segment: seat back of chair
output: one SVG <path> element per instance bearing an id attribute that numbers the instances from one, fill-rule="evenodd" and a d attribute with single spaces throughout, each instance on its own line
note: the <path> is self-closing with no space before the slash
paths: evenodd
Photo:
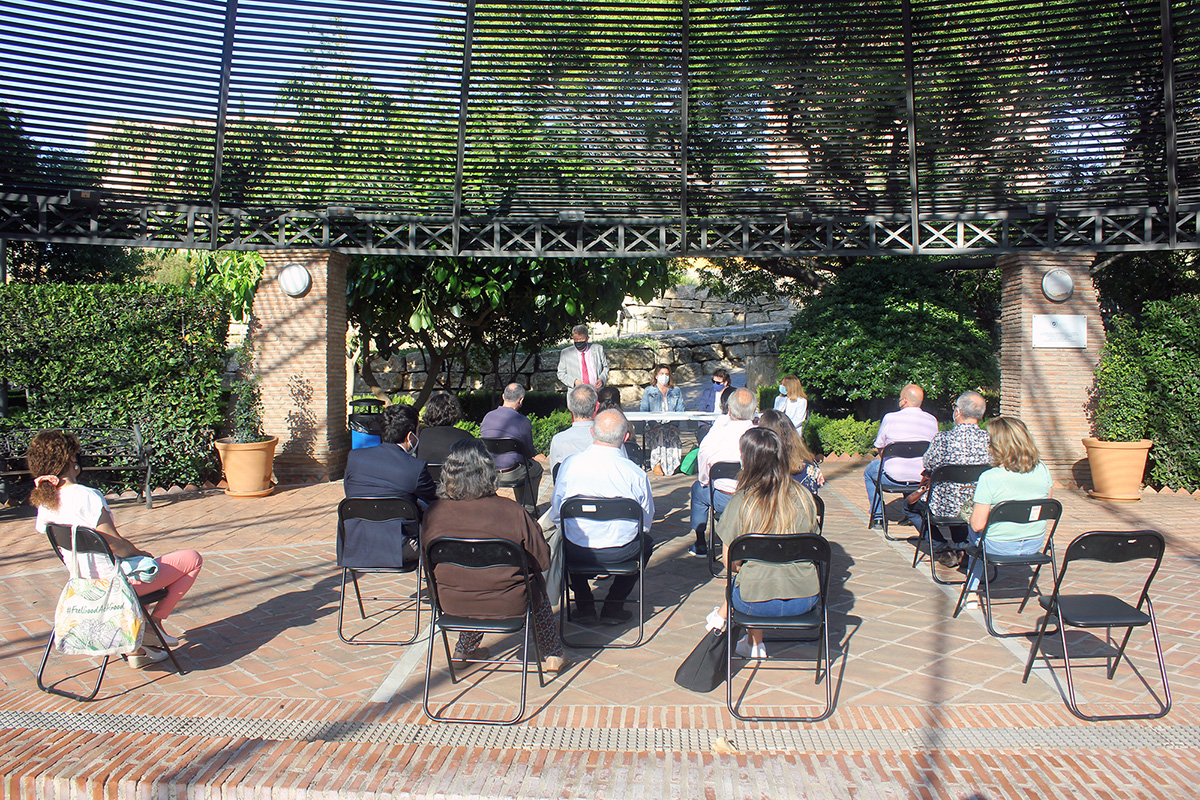
<path id="1" fill-rule="evenodd" d="M 1061 516 L 1062 508 L 1060 501 L 1049 498 L 1043 498 L 1032 500 L 1004 501 L 993 506 L 990 510 L 987 523 L 989 527 L 998 522 L 1025 523 L 1044 521 L 1056 523 Z"/>
<path id="2" fill-rule="evenodd" d="M 991 464 L 946 464 L 934 469 L 930 477 L 930 489 L 942 483 L 967 484 L 973 484 L 977 483 L 981 474 L 991 468 Z"/>
<path id="3" fill-rule="evenodd" d="M 923 456 L 929 447 L 930 441 L 904 441 L 900 442 L 894 442 L 885 446 L 881 452 L 880 457 L 883 462 L 892 458 L 918 458 Z"/>
<path id="4" fill-rule="evenodd" d="M 637 501 L 629 498 L 607 498 L 576 496 L 567 499 L 562 503 L 560 514 L 562 519 L 575 518 L 584 518 L 602 521 L 625 520 L 636 522 L 641 532 L 643 517 L 643 509 Z"/>
<path id="5" fill-rule="evenodd" d="M 776 535 L 770 534 L 748 533 L 739 536 L 730 543 L 727 550 L 727 571 L 733 563 L 749 560 L 776 563 L 811 562 L 816 566 L 820 580 L 822 601 L 825 597 L 832 559 L 830 543 L 818 533 L 801 533 Z"/>
<path id="6" fill-rule="evenodd" d="M 401 569 L 412 561 L 404 558 L 405 523 L 415 527 L 419 522 L 419 511 L 412 501 L 401 498 L 345 498 L 338 506 L 337 544 L 337 565 L 344 568 L 379 569 Z"/>
<path id="7" fill-rule="evenodd" d="M 483 569 L 506 567 L 518 569 L 522 574 L 527 598 L 532 596 L 531 580 L 527 557 L 523 548 L 515 543 L 507 540 L 490 538 L 486 539 L 450 537 L 440 537 L 429 543 L 424 552 L 426 579 L 436 614 L 442 614 L 435 574 L 436 568 L 441 565 L 453 565 L 468 569 Z"/>
<path id="8" fill-rule="evenodd" d="M 822 498 L 816 494 L 811 494 L 812 499 L 816 508 L 817 526 L 818 524 L 818 532 L 823 531 L 823 526 L 825 515 L 825 504 Z"/>
<path id="9" fill-rule="evenodd" d="M 716 462 L 709 467 L 709 485 L 711 486 L 714 481 L 721 479 L 738 479 L 742 467 L 740 462 Z"/>
<path id="10" fill-rule="evenodd" d="M 481 438 L 488 452 L 494 456 L 510 453 L 520 453 L 520 443 L 517 439 L 504 437 L 505 438 Z"/>
<path id="11" fill-rule="evenodd" d="M 109 578 L 117 567 L 117 560 L 108 543 L 97 530 L 80 526 L 75 528 L 75 549 L 78 556 L 79 573 L 82 577 Z M 48 523 L 46 533 L 47 537 L 56 556 L 66 565 L 72 549 L 72 526 L 53 523 Z"/>
<path id="12" fill-rule="evenodd" d="M 1063 557 L 1064 567 L 1069 561 L 1084 560 L 1099 561 L 1109 563 L 1123 563 L 1136 560 L 1149 559 L 1156 561 L 1154 569 L 1157 570 L 1165 549 L 1165 540 L 1161 533 L 1153 530 L 1140 530 L 1129 532 L 1107 531 L 1093 531 L 1082 534 L 1069 544 Z"/>

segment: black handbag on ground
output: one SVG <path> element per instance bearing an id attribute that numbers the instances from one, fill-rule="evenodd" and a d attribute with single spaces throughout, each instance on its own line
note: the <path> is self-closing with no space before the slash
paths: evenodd
<path id="1" fill-rule="evenodd" d="M 706 630 L 704 637 L 677 669 L 674 680 L 679 685 L 690 690 L 703 693 L 710 692 L 722 684 L 727 678 L 727 638 L 729 634 L 729 625 L 725 631 Z"/>

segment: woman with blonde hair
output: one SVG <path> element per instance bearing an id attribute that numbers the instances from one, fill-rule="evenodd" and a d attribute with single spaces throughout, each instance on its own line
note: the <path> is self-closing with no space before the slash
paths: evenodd
<path id="1" fill-rule="evenodd" d="M 174 647 L 179 639 L 166 633 L 164 622 L 194 583 L 202 567 L 202 556 L 195 550 L 178 551 L 155 557 L 134 545 L 118 533 L 108 504 L 100 492 L 76 482 L 81 471 L 78 461 L 79 442 L 73 435 L 59 431 L 45 431 L 36 435 L 30 443 L 26 458 L 29 469 L 35 477 L 35 486 L 29 501 L 37 507 L 36 529 L 44 534 L 49 524 L 87 527 L 95 530 L 105 539 L 117 559 L 153 558 L 156 568 L 153 579 L 144 583 L 131 580 L 130 584 L 137 594 L 142 595 L 166 588 L 168 595 L 155 604 L 151 616 L 164 635 L 165 644 Z M 140 667 L 167 659 L 166 650 L 144 646 L 141 651 L 128 657 L 131 666 Z"/>
<path id="2" fill-rule="evenodd" d="M 1025 424 L 1017 418 L 997 417 L 988 423 L 989 453 L 994 467 L 982 473 L 976 485 L 968 535 L 970 544 L 977 545 L 987 524 L 988 516 L 993 506 L 1004 501 L 1033 500 L 1051 497 L 1052 479 Z M 1025 555 L 1039 552 L 1045 540 L 1046 522 L 1025 523 L 999 522 L 988 528 L 984 546 L 989 555 Z M 982 577 L 982 560 L 972 558 L 968 566 L 967 591 L 975 589 Z"/>
<path id="3" fill-rule="evenodd" d="M 779 388 L 780 396 L 775 400 L 774 409 L 783 413 L 791 420 L 797 429 L 801 430 L 807 415 L 807 396 L 798 377 L 789 374 L 782 378 Z"/>
<path id="4" fill-rule="evenodd" d="M 773 430 L 780 438 L 787 468 L 793 479 L 813 494 L 817 494 L 820 488 L 825 482 L 815 457 L 807 447 L 792 421 L 781 411 L 770 409 L 759 415 L 758 427 Z"/>
<path id="5" fill-rule="evenodd" d="M 737 488 L 717 522 L 717 533 L 726 546 L 725 558 L 728 559 L 728 547 L 739 535 L 752 533 L 776 535 L 817 532 L 816 508 L 811 494 L 796 482 L 788 471 L 780 437 L 773 430 L 757 427 L 744 432 L 739 443 L 742 466 Z M 775 564 L 750 560 L 733 564 L 734 575 L 733 606 L 743 613 L 765 616 L 786 616 L 803 614 L 815 606 L 820 594 L 820 579 L 812 563 Z M 737 643 L 736 652 L 743 658 L 766 658 L 761 629 L 748 629 L 745 637 Z M 728 616 L 727 606 L 723 604 L 709 616 L 709 627 L 722 628 Z"/>

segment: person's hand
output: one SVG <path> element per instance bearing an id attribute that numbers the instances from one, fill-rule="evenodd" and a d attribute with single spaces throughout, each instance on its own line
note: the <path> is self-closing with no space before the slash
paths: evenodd
<path id="1" fill-rule="evenodd" d="M 604 383 L 603 381 L 598 379 L 594 384 L 594 388 L 598 390 L 604 387 Z"/>
<path id="2" fill-rule="evenodd" d="M 576 379 L 573 384 L 574 386 L 578 386 L 582 384 L 582 380 L 580 379 Z"/>

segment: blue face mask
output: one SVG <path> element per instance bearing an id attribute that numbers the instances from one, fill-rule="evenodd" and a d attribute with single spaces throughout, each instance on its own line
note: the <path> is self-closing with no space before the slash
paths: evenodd
<path id="1" fill-rule="evenodd" d="M 787 395 L 788 391 L 786 386 L 780 383 L 779 388 L 779 393 L 782 395 Z"/>

